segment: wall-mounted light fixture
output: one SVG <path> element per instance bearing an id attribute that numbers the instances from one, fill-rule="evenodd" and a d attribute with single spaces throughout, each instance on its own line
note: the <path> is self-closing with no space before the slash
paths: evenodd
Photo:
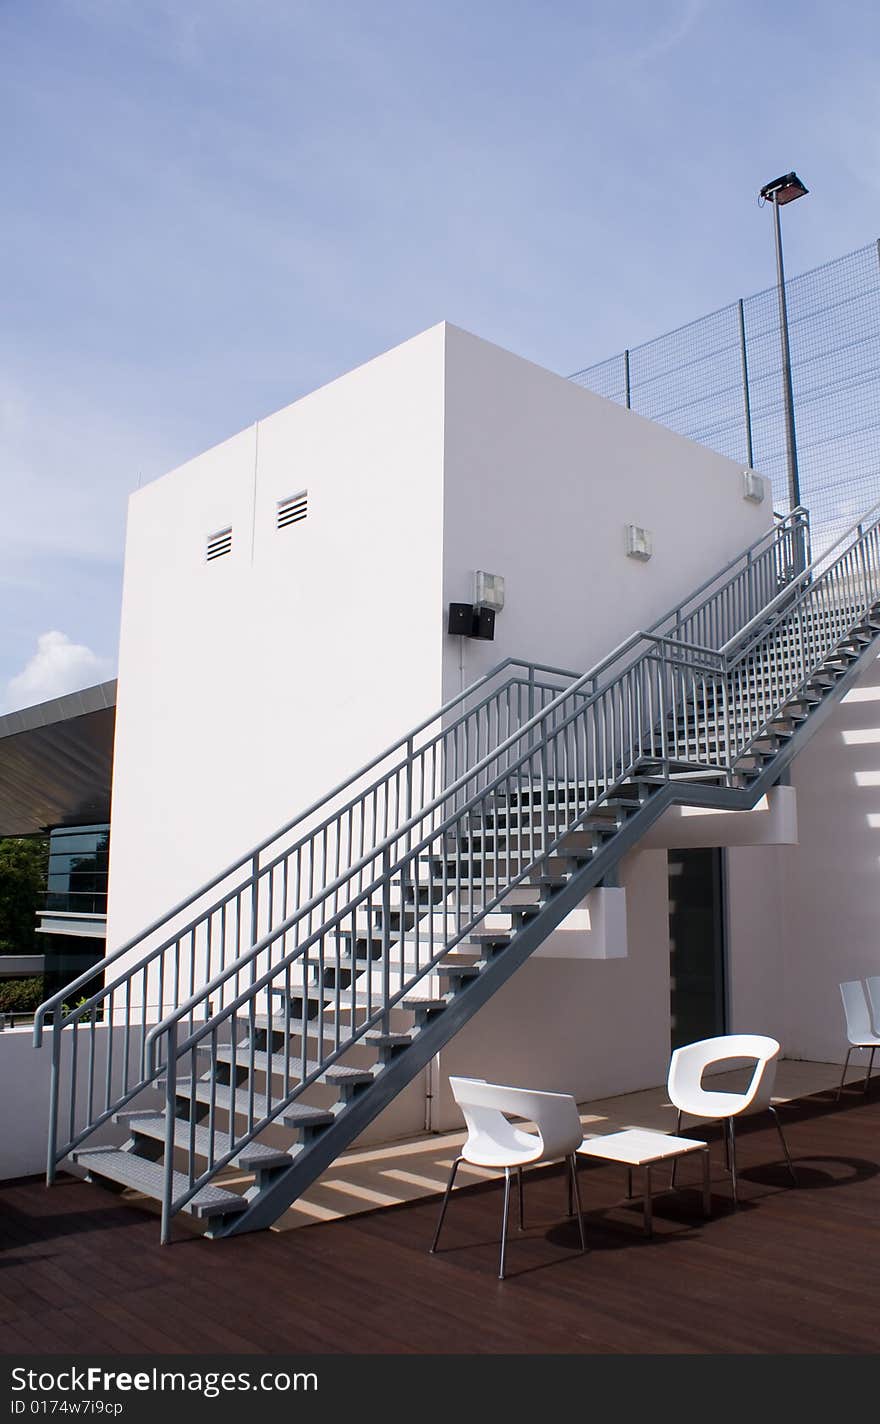
<path id="1" fill-rule="evenodd" d="M 753 470 L 747 468 L 743 473 L 743 498 L 756 504 L 760 504 L 764 501 L 766 490 L 765 482 L 762 476 Z"/>
<path id="2" fill-rule="evenodd" d="M 496 613 L 503 610 L 505 599 L 505 581 L 503 576 L 479 570 L 475 572 L 474 587 L 474 604 L 476 608 L 484 608 L 491 609 Z"/>
<path id="3" fill-rule="evenodd" d="M 474 604 L 450 603 L 447 630 L 449 634 L 488 641 L 494 640 L 495 616 L 504 608 L 505 594 L 505 582 L 503 576 L 479 570 L 474 574 Z"/>
<path id="4" fill-rule="evenodd" d="M 653 537 L 650 530 L 633 524 L 625 525 L 625 549 L 628 557 L 641 561 L 648 561 L 653 555 Z"/>

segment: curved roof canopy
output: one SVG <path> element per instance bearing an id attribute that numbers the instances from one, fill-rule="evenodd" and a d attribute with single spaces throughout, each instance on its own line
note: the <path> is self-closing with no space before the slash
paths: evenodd
<path id="1" fill-rule="evenodd" d="M 35 834 L 53 826 L 109 822 L 112 761 L 117 683 L 113 680 L 0 717 L 0 836 Z"/>

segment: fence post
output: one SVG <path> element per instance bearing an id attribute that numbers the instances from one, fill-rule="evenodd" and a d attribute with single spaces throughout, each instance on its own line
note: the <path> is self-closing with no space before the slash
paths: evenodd
<path id="1" fill-rule="evenodd" d="M 625 401 L 626 408 L 631 410 L 631 383 L 630 360 L 630 350 L 626 349 L 623 354 L 624 358 Z"/>
<path id="2" fill-rule="evenodd" d="M 742 297 L 738 301 L 738 314 L 744 411 L 746 438 L 747 460 L 749 468 L 754 468 L 754 461 L 750 404 L 749 377 L 744 315 L 744 303 Z"/>

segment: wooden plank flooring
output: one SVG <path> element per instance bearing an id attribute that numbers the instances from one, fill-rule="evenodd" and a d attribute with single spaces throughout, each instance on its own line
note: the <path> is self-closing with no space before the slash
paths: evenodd
<path id="1" fill-rule="evenodd" d="M 182 1232 L 175 1246 L 159 1248 L 157 1219 L 104 1190 L 68 1177 L 50 1192 L 36 1181 L 0 1184 L 0 1338 L 3 1352 L 461 1353 L 876 1352 L 880 1346 L 880 1086 L 867 1101 L 853 1092 L 837 1107 L 828 1095 L 817 1095 L 782 1110 L 801 1185 L 791 1189 L 769 1118 L 753 1118 L 739 1133 L 742 1205 L 732 1211 L 719 1147 L 713 1145 L 713 1219 L 703 1221 L 692 1164 L 683 1167 L 684 1191 L 656 1199 L 654 1241 L 642 1236 L 640 1203 L 623 1203 L 624 1173 L 611 1166 L 586 1167 L 581 1174 L 589 1251 L 579 1255 L 574 1224 L 562 1220 L 566 1187 L 560 1169 L 538 1171 L 526 1178 L 526 1233 L 511 1232 L 507 1281 L 495 1279 L 501 1194 L 497 1183 L 483 1183 L 454 1194 L 438 1257 L 427 1255 L 437 1209 L 437 1197 L 286 1233 L 267 1233 L 216 1243 Z"/>

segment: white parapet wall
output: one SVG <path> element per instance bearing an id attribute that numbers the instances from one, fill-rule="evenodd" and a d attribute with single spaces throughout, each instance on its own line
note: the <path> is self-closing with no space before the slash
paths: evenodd
<path id="1" fill-rule="evenodd" d="M 52 1054 L 52 1032 L 48 1030 L 39 1049 L 33 1047 L 33 1029 L 27 1025 L 0 1031 L 0 1081 L 4 1086 L 2 1129 L 0 1133 L 0 1180 L 42 1173 L 46 1170 Z M 95 1057 L 94 1100 L 98 1100 L 104 1089 L 108 1036 L 110 1029 L 99 1023 L 94 1030 Z M 108 1121 L 89 1138 L 90 1146 L 121 1142 L 127 1136 L 124 1129 Z M 88 1053 L 79 1054 L 77 1077 L 78 1113 L 88 1098 Z M 114 1083 L 118 1084 L 123 1058 L 123 1030 L 113 1029 L 114 1049 L 111 1064 Z M 64 1096 L 59 1117 L 59 1133 L 68 1130 L 69 1076 L 65 1076 L 62 1090 Z M 148 1089 L 133 1106 L 155 1109 L 161 1101 L 157 1092 Z"/>

